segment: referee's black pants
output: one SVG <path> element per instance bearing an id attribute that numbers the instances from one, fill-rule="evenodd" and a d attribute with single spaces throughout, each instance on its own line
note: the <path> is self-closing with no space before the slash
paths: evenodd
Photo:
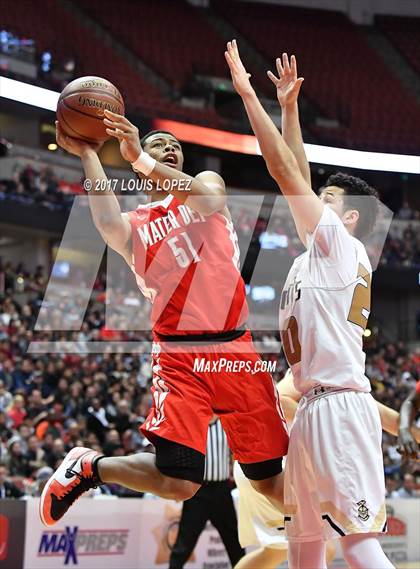
<path id="1" fill-rule="evenodd" d="M 221 482 L 204 482 L 194 497 L 184 502 L 179 527 L 178 535 L 170 556 L 169 569 L 182 569 L 193 551 L 201 533 L 204 529 L 208 519 L 218 531 L 228 554 L 232 567 L 244 556 L 245 552 L 239 544 L 236 512 L 234 506 L 228 481 Z"/>

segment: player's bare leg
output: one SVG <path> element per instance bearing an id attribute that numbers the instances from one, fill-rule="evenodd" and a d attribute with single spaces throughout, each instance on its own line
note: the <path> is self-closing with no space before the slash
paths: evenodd
<path id="1" fill-rule="evenodd" d="M 200 487 L 199 484 L 187 480 L 183 480 L 166 476 L 159 471 L 155 464 L 155 455 L 148 453 L 141 453 L 124 457 L 105 457 L 100 459 L 98 463 L 98 473 L 100 478 L 103 483 L 116 483 L 136 491 L 143 492 L 149 492 L 166 499 L 182 500 L 186 500 L 194 496 Z"/>
<path id="2" fill-rule="evenodd" d="M 326 542 L 319 540 L 320 541 L 302 542 L 289 542 L 288 555 L 288 563 L 290 569 L 327 569 L 326 558 Z"/>
<path id="3" fill-rule="evenodd" d="M 341 538 L 341 544 L 345 561 L 351 569 L 371 569 L 373 566 L 376 569 L 394 569 L 395 567 L 386 556 L 377 538 L 371 534 L 353 534 Z"/>
<path id="4" fill-rule="evenodd" d="M 244 556 L 236 565 L 234 569 L 275 569 L 287 559 L 287 549 L 281 549 L 273 547 L 264 547 L 251 552 Z"/>
<path id="5" fill-rule="evenodd" d="M 264 495 L 273 505 L 276 508 L 281 512 L 284 513 L 284 474 L 283 472 L 275 476 L 262 480 L 249 480 L 254 489 L 258 492 Z"/>
<path id="6" fill-rule="evenodd" d="M 61 519 L 76 500 L 85 492 L 104 483 L 117 483 L 134 490 L 141 492 L 150 492 L 167 499 L 184 500 L 191 498 L 199 488 L 199 484 L 183 478 L 163 474 L 156 465 L 156 456 L 148 453 L 142 453 L 125 457 L 104 457 L 92 449 L 80 447 L 75 447 L 66 456 L 57 470 L 48 481 L 43 490 L 40 502 L 40 517 L 45 525 L 51 526 Z"/>

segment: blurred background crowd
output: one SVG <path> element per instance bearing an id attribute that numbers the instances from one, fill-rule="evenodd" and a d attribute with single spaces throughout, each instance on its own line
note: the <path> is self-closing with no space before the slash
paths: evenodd
<path id="1" fill-rule="evenodd" d="M 110 456 L 118 456 L 149 449 L 149 444 L 137 430 L 147 415 L 151 403 L 150 390 L 152 374 L 149 353 L 125 354 L 121 353 L 83 354 L 83 342 L 114 339 L 135 341 L 148 338 L 141 332 L 125 332 L 109 330 L 105 325 L 104 278 L 98 278 L 80 332 L 34 331 L 47 279 L 45 268 L 39 265 L 33 274 L 21 264 L 14 266 L 10 263 L 0 264 L 0 275 L 4 281 L 4 292 L 0 300 L 0 480 L 6 476 L 14 483 L 16 496 L 37 495 L 40 483 L 46 480 L 72 446 L 78 445 L 91 447 Z M 420 377 L 420 347 L 410 352 L 403 342 L 382 342 L 375 339 L 366 343 L 367 369 L 375 398 L 395 409 L 399 409 L 403 400 L 414 388 Z M 419 497 L 415 482 L 418 464 L 401 460 L 396 439 L 384 433 L 383 451 L 388 493 L 394 497 Z M 28 354 L 29 342 L 40 338 L 51 341 L 70 340 L 79 344 L 81 348 L 70 354 Z M 263 358 L 276 362 L 275 381 L 281 380 L 288 366 L 282 353 L 270 353 L 270 345 L 279 340 L 274 334 L 259 332 L 253 335 L 264 347 Z M 122 496 L 132 495 L 131 491 L 115 486 L 101 488 L 102 492 Z M 135 309 L 145 302 L 138 293 L 139 302 Z M 131 296 L 119 299 L 122 303 Z M 19 301 L 24 296 L 26 302 Z"/>
<path id="2" fill-rule="evenodd" d="M 43 207 L 52 212 L 61 212 L 68 214 L 71 209 L 75 196 L 84 194 L 83 181 L 69 182 L 60 178 L 51 167 L 45 167 L 37 170 L 30 163 L 22 166 L 16 165 L 11 179 L 0 179 L 0 202 L 7 201 L 18 206 L 30 207 L 35 205 Z M 420 232 L 418 231 L 420 222 L 420 210 L 411 208 L 408 201 L 403 201 L 394 213 L 394 218 L 404 223 L 392 226 L 387 236 L 386 243 L 379 262 L 390 267 L 407 267 L 420 268 Z M 251 234 L 254 242 L 258 242 L 261 247 L 269 249 L 283 248 L 292 259 L 301 252 L 301 246 L 294 230 L 292 218 L 288 215 L 281 218 L 272 219 L 270 225 L 270 232 L 264 231 L 265 225 L 264 220 L 244 209 L 238 213 L 236 220 L 236 228 L 239 238 L 245 238 Z"/>

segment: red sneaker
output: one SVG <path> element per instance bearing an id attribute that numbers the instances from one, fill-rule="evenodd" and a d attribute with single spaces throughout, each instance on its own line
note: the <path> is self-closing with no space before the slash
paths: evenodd
<path id="1" fill-rule="evenodd" d="M 39 510 L 41 520 L 45 526 L 51 526 L 61 519 L 70 507 L 82 494 L 90 489 L 98 486 L 102 482 L 94 475 L 93 468 L 93 464 L 96 458 L 103 455 L 89 448 L 75 447 L 66 455 L 61 464 L 45 485 L 41 496 Z"/>

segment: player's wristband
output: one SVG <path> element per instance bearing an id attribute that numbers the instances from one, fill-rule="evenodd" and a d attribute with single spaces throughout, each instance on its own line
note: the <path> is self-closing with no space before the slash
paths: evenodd
<path id="1" fill-rule="evenodd" d="M 133 170 L 147 176 L 152 172 L 156 164 L 156 160 L 151 157 L 147 152 L 142 151 L 139 156 L 131 165 Z"/>

